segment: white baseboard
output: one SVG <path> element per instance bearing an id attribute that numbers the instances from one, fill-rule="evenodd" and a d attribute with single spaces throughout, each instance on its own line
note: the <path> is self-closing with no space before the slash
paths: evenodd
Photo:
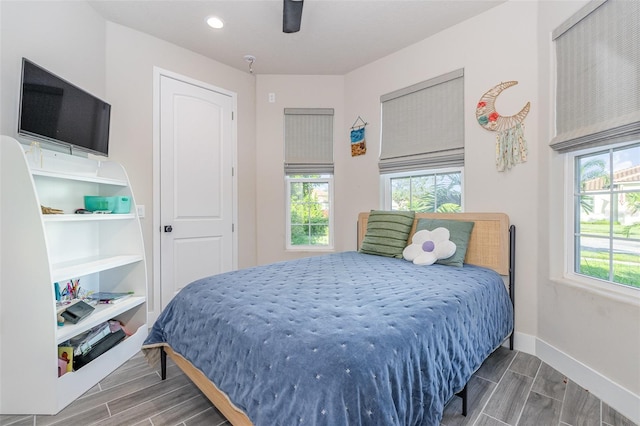
<path id="1" fill-rule="evenodd" d="M 515 349 L 534 355 L 581 386 L 589 391 L 611 407 L 635 423 L 640 425 L 640 397 L 579 361 L 544 341 L 533 336 L 520 333 L 516 333 L 515 342 Z"/>
<path id="2" fill-rule="evenodd" d="M 536 355 L 536 339 L 534 336 L 522 333 L 516 332 L 514 340 L 514 349 L 523 352 L 528 353 L 526 354 Z"/>

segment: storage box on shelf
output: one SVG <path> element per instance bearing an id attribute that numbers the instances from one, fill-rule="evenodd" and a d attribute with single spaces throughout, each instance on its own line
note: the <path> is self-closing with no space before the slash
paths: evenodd
<path id="1" fill-rule="evenodd" d="M 25 148 L 13 138 L 1 136 L 0 144 L 0 414 L 55 414 L 136 353 L 147 335 L 146 267 L 140 222 L 135 212 L 122 214 L 74 214 L 76 209 L 84 208 L 84 195 L 125 198 L 135 205 L 129 181 L 123 167 L 115 162 L 78 157 L 38 149 L 37 155 L 25 154 Z M 58 345 L 98 324 L 113 318 L 120 321 L 131 335 L 116 346 L 78 370 L 58 377 Z M 73 279 L 80 279 L 80 285 L 84 291 L 133 292 L 133 296 L 117 304 L 101 305 L 88 317 L 75 324 L 57 325 L 54 282 L 64 283 Z M 42 214 L 41 206 L 61 210 L 63 214 Z"/>

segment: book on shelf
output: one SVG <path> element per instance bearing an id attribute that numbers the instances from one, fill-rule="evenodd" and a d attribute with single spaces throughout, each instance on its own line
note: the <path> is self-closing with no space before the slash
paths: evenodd
<path id="1" fill-rule="evenodd" d="M 58 377 L 62 376 L 67 372 L 71 372 L 73 368 L 73 362 L 74 348 L 70 346 L 58 346 Z"/>
<path id="2" fill-rule="evenodd" d="M 97 292 L 90 295 L 89 298 L 96 301 L 100 304 L 111 304 L 118 303 L 130 297 L 134 293 L 130 292 L 126 293 L 122 292 Z"/>

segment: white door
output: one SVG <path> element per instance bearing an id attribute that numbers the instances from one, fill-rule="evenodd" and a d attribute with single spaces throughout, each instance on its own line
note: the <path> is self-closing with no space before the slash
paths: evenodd
<path id="1" fill-rule="evenodd" d="M 233 180 L 234 143 L 233 118 L 234 98 L 230 95 L 164 75 L 160 75 L 160 143 L 160 269 L 161 303 L 162 309 L 186 285 L 199 278 L 232 270 L 234 265 L 233 212 L 234 199 Z"/>

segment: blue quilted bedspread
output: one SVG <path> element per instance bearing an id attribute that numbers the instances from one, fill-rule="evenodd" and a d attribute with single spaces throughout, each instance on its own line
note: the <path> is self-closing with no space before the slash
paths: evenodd
<path id="1" fill-rule="evenodd" d="M 441 265 L 417 266 L 405 260 L 348 252 L 279 263 L 216 275 L 193 282 L 176 295 L 155 323 L 145 344 L 149 348 L 165 342 L 204 373 L 257 425 L 438 425 L 446 402 L 459 391 L 490 353 L 502 343 L 512 330 L 512 307 L 501 276 L 488 269 L 466 265 L 462 268 Z"/>

